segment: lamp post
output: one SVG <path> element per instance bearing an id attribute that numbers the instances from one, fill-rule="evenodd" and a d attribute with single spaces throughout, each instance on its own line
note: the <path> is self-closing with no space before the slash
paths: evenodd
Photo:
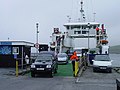
<path id="1" fill-rule="evenodd" d="M 89 61 L 89 48 L 90 50 L 89 45 L 89 35 L 90 31 L 89 33 L 90 25 L 90 23 L 88 23 L 88 63 Z"/>
<path id="2" fill-rule="evenodd" d="M 88 52 L 89 50 L 89 35 L 90 23 L 88 23 Z"/>
<path id="3" fill-rule="evenodd" d="M 36 34 L 36 53 L 38 53 L 39 44 L 38 43 L 38 32 L 39 34 L 38 27 L 39 23 L 36 23 L 36 31 L 37 29 Z"/>

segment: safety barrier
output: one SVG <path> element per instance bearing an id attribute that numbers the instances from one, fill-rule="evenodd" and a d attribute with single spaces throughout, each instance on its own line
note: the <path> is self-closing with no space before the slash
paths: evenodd
<path id="1" fill-rule="evenodd" d="M 21 75 L 25 74 L 25 73 L 30 71 L 30 63 L 28 64 L 24 63 L 26 64 L 19 64 L 18 61 L 21 60 L 22 60 L 22 58 L 17 58 L 16 59 L 16 65 L 15 74 L 17 78 L 19 76 L 17 75 L 23 74 Z M 26 58 L 23 58 L 23 60 L 24 59 Z"/>
<path id="2" fill-rule="evenodd" d="M 117 90 L 120 90 L 120 79 L 116 79 L 117 86 Z"/>
<path id="3" fill-rule="evenodd" d="M 75 77 L 80 76 L 81 76 L 82 73 L 85 69 L 87 65 L 87 56 L 83 56 L 82 58 L 81 56 L 79 61 L 75 61 Z"/>

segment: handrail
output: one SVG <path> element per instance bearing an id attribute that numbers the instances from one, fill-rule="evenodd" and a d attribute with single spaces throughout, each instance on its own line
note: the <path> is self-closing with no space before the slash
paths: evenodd
<path id="1" fill-rule="evenodd" d="M 118 90 L 120 90 L 120 79 L 116 79 L 117 89 Z"/>
<path id="2" fill-rule="evenodd" d="M 75 77 L 81 76 L 81 75 L 83 71 L 84 69 L 85 71 L 85 69 L 87 65 L 86 66 L 87 62 L 86 57 L 84 56 L 79 58 L 81 59 L 79 61 L 75 61 Z"/>

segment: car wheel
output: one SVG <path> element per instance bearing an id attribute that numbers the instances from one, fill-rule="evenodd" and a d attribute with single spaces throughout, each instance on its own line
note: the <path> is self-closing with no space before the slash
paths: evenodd
<path id="1" fill-rule="evenodd" d="M 93 72 L 96 72 L 96 70 L 97 69 L 93 68 Z"/>
<path id="2" fill-rule="evenodd" d="M 54 73 L 57 73 L 57 69 L 55 69 Z"/>
<path id="3" fill-rule="evenodd" d="M 35 77 L 35 73 L 31 72 L 31 77 Z"/>
<path id="4" fill-rule="evenodd" d="M 110 68 L 109 73 L 112 73 L 112 69 L 111 70 Z"/>
<path id="5" fill-rule="evenodd" d="M 52 79 L 53 75 L 53 72 L 52 71 L 48 72 L 51 74 L 49 74 Z"/>
<path id="6" fill-rule="evenodd" d="M 68 64 L 68 62 L 67 60 L 65 64 Z"/>

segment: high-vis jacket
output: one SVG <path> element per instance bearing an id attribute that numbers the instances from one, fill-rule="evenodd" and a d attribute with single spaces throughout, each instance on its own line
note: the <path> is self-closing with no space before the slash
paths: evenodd
<path id="1" fill-rule="evenodd" d="M 70 60 L 78 60 L 78 57 L 75 51 L 72 56 L 71 55 Z"/>

